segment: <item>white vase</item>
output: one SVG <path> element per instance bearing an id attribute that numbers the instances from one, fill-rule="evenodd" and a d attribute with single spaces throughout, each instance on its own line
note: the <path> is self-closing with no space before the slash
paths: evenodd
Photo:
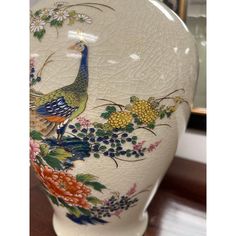
<path id="1" fill-rule="evenodd" d="M 51 0 L 42 0 L 32 7 L 30 23 L 31 37 L 30 86 L 31 143 L 31 163 L 39 178 L 54 209 L 53 225 L 57 236 L 133 236 L 142 235 L 147 227 L 148 217 L 146 210 L 174 156 L 179 136 L 184 130 L 190 113 L 197 73 L 198 62 L 194 40 L 186 27 L 179 17 L 157 0 L 96 0 L 96 3 L 74 0 L 56 3 Z"/>

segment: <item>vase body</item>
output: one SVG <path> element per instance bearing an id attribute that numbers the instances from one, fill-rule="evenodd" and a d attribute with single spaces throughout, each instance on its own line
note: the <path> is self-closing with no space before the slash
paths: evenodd
<path id="1" fill-rule="evenodd" d="M 174 156 L 179 136 L 184 130 L 190 113 L 197 76 L 197 56 L 194 41 L 184 23 L 172 12 L 158 1 L 152 0 L 98 0 L 94 3 L 72 0 L 65 3 L 43 0 L 32 6 L 31 13 L 30 103 L 31 127 L 30 151 L 31 164 L 40 180 L 54 209 L 53 225 L 57 236 L 108 236 L 113 235 L 132 236 L 143 235 L 148 221 L 146 210 Z"/>

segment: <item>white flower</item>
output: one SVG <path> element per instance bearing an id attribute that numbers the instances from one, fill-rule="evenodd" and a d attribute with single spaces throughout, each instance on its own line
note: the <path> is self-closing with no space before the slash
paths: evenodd
<path id="1" fill-rule="evenodd" d="M 78 21 L 83 22 L 81 23 L 85 22 L 89 24 L 93 23 L 92 22 L 92 19 L 87 15 L 86 14 L 78 13 L 77 18 L 78 16 Z"/>
<path id="2" fill-rule="evenodd" d="M 59 10 L 55 12 L 53 16 L 53 20 L 54 19 L 58 21 L 62 21 L 66 20 L 69 16 L 68 12 L 63 10 Z"/>
<path id="3" fill-rule="evenodd" d="M 54 9 L 52 8 L 44 8 L 41 12 L 39 16 L 41 17 L 46 16 L 44 17 L 52 16 L 54 13 Z"/>
<path id="4" fill-rule="evenodd" d="M 46 23 L 46 22 L 39 18 L 34 18 L 31 23 L 30 26 L 31 33 L 32 32 L 38 32 L 44 29 L 44 27 Z"/>

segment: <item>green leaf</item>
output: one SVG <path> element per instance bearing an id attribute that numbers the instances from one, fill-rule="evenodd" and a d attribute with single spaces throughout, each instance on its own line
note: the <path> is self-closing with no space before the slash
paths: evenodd
<path id="1" fill-rule="evenodd" d="M 98 129 L 96 132 L 96 136 L 102 137 L 100 136 L 105 136 L 105 134 L 106 134 L 104 130 Z"/>
<path id="2" fill-rule="evenodd" d="M 68 25 L 72 25 L 76 22 L 76 18 L 72 16 L 73 17 L 69 17 L 69 20 Z"/>
<path id="3" fill-rule="evenodd" d="M 68 25 L 73 25 L 75 23 L 77 14 L 75 10 L 71 10 L 70 12 L 69 10 L 69 21 Z"/>
<path id="4" fill-rule="evenodd" d="M 105 119 L 108 119 L 110 117 L 111 113 L 107 112 L 105 112 L 101 114 L 101 117 Z"/>
<path id="5" fill-rule="evenodd" d="M 132 150 L 128 149 L 126 150 L 128 154 L 131 154 Z"/>
<path id="6" fill-rule="evenodd" d="M 35 16 L 39 16 L 41 14 L 42 10 L 40 9 L 41 10 L 37 10 L 34 14 Z"/>
<path id="7" fill-rule="evenodd" d="M 116 112 L 116 108 L 113 106 L 108 106 L 106 107 L 106 111 L 108 111 L 111 115 L 111 113 Z"/>
<path id="8" fill-rule="evenodd" d="M 95 190 L 101 192 L 102 192 L 103 189 L 106 189 L 106 186 L 98 182 L 88 182 L 84 183 L 88 186 L 90 186 Z"/>
<path id="9" fill-rule="evenodd" d="M 45 21 L 49 21 L 51 17 L 52 16 L 45 16 L 47 15 L 41 17 L 41 19 Z"/>
<path id="10" fill-rule="evenodd" d="M 139 138 L 136 136 L 132 136 L 131 140 L 132 139 L 133 140 L 137 140 Z"/>
<path id="11" fill-rule="evenodd" d="M 77 217 L 79 217 L 81 214 L 80 210 L 76 207 L 71 206 L 66 203 L 63 199 L 60 198 L 58 199 L 61 204 L 65 207 L 66 207 L 69 212 Z"/>
<path id="12" fill-rule="evenodd" d="M 89 210 L 79 207 L 77 207 L 82 214 L 89 216 L 91 215 Z"/>
<path id="13" fill-rule="evenodd" d="M 86 134 L 80 133 L 76 136 L 83 138 L 87 135 L 84 135 Z"/>
<path id="14" fill-rule="evenodd" d="M 132 152 L 129 148 L 128 150 L 125 151 L 127 151 L 126 154 L 127 157 L 131 157 L 132 156 Z"/>
<path id="15" fill-rule="evenodd" d="M 163 119 L 165 117 L 165 113 L 166 112 L 162 111 L 159 113 L 160 119 Z"/>
<path id="16" fill-rule="evenodd" d="M 80 123 L 76 123 L 75 126 L 78 130 L 82 127 L 81 126 Z"/>
<path id="17" fill-rule="evenodd" d="M 66 151 L 62 148 L 56 148 L 55 150 L 51 151 L 49 155 L 52 157 L 53 157 L 61 161 L 63 161 L 73 156 L 72 155 L 71 153 Z"/>
<path id="18" fill-rule="evenodd" d="M 108 148 L 106 146 L 102 146 L 98 149 L 101 151 L 104 151 Z"/>
<path id="19" fill-rule="evenodd" d="M 49 199 L 53 202 L 52 203 L 58 206 L 59 206 L 59 203 L 56 197 L 50 194 L 48 194 Z"/>
<path id="20" fill-rule="evenodd" d="M 142 125 L 143 123 L 137 118 L 139 117 L 135 117 L 134 120 L 134 122 L 138 125 Z"/>
<path id="21" fill-rule="evenodd" d="M 66 207 L 70 213 L 76 216 L 76 217 L 80 217 L 81 213 L 80 210 L 75 207 L 74 207 L 67 205 Z"/>
<path id="22" fill-rule="evenodd" d="M 59 21 L 55 19 L 51 21 L 50 24 L 51 26 L 62 27 L 63 23 L 63 21 Z"/>
<path id="23" fill-rule="evenodd" d="M 46 156 L 47 156 L 49 152 L 49 149 L 48 145 L 44 144 L 41 144 L 40 146 L 40 150 L 41 156 L 45 157 Z"/>
<path id="24" fill-rule="evenodd" d="M 32 139 L 37 140 L 43 140 L 42 136 L 43 138 L 43 135 L 39 132 L 34 130 L 30 132 L 30 135 Z"/>
<path id="25" fill-rule="evenodd" d="M 50 152 L 48 156 L 47 154 L 47 156 L 43 158 L 49 166 L 53 168 L 53 169 L 62 170 L 63 168 L 62 164 L 61 163 L 58 159 L 55 158 L 50 156 Z"/>
<path id="26" fill-rule="evenodd" d="M 147 125 L 148 128 L 153 129 L 155 128 L 155 123 L 151 123 Z"/>
<path id="27" fill-rule="evenodd" d="M 38 31 L 34 32 L 34 37 L 38 38 L 38 40 L 41 40 L 44 35 L 46 32 L 46 30 L 44 29 L 40 30 L 42 31 Z"/>
<path id="28" fill-rule="evenodd" d="M 106 131 L 105 134 L 107 136 L 112 136 L 113 132 L 109 130 L 110 131 Z"/>
<path id="29" fill-rule="evenodd" d="M 94 127 L 95 128 L 103 128 L 103 124 L 95 122 L 93 123 Z"/>
<path id="30" fill-rule="evenodd" d="M 97 177 L 91 174 L 80 174 L 76 175 L 76 180 L 85 184 L 86 183 L 90 181 L 96 180 L 97 178 Z"/>
<path id="31" fill-rule="evenodd" d="M 116 147 L 114 146 L 118 147 L 122 146 L 122 143 L 115 143 L 115 146 L 110 145 L 113 147 Z M 121 139 L 121 141 L 122 141 L 122 140 Z M 114 144 L 114 143 L 113 142 L 113 144 Z"/>
<path id="32" fill-rule="evenodd" d="M 98 153 L 94 153 L 94 157 L 96 158 L 100 158 L 100 155 Z"/>
<path id="33" fill-rule="evenodd" d="M 93 196 L 89 196 L 91 197 L 87 197 L 87 200 L 94 205 L 101 204 L 102 204 L 102 201 L 99 199 Z"/>
<path id="34" fill-rule="evenodd" d="M 135 96 L 131 96 L 133 97 L 130 97 L 130 102 L 133 103 L 139 100 L 139 98 Z"/>
<path id="35" fill-rule="evenodd" d="M 172 114 L 172 112 L 166 112 L 167 119 L 168 118 L 170 118 Z"/>
<path id="36" fill-rule="evenodd" d="M 133 124 L 128 124 L 125 128 L 125 129 L 128 133 L 132 133 L 134 131 Z"/>
<path id="37" fill-rule="evenodd" d="M 77 16 L 77 14 L 75 10 L 72 10 L 68 12 L 69 16 Z"/>

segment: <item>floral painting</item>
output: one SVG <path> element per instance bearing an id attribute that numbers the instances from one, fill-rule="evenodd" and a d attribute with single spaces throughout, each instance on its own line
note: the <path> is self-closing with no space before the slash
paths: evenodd
<path id="1" fill-rule="evenodd" d="M 100 199 L 93 195 L 93 192 L 102 192 L 108 188 L 106 186 L 99 182 L 98 177 L 90 174 L 85 174 L 81 173 L 74 176 L 66 172 L 55 170 L 47 165 L 39 164 L 40 160 L 36 157 L 37 160 L 31 162 L 36 173 L 43 185 L 50 200 L 56 205 L 68 209 L 67 217 L 74 222 L 82 225 L 91 224 L 103 224 L 108 223 L 108 219 L 111 217 L 116 217 L 120 218 L 123 212 L 136 205 L 138 201 L 138 195 L 149 191 L 149 188 L 138 192 L 136 183 L 129 188 L 126 193 L 122 195 L 118 192 L 111 193 L 110 197 L 106 199 Z"/>
<path id="2" fill-rule="evenodd" d="M 30 150 L 30 157 L 32 165 L 37 175 L 42 182 L 48 196 L 52 203 L 56 205 L 68 209 L 67 217 L 74 222 L 80 224 L 107 224 L 110 217 L 116 217 L 120 218 L 124 212 L 138 204 L 138 195 L 149 190 L 150 186 L 143 190 L 138 191 L 136 182 L 123 194 L 114 191 L 108 199 L 100 199 L 96 197 L 96 192 L 108 191 L 107 186 L 99 181 L 99 177 L 86 173 L 79 173 L 75 176 L 71 175 L 68 171 L 73 170 L 75 161 L 90 158 L 95 158 L 106 157 L 115 163 L 114 164 L 118 169 L 120 161 L 129 163 L 145 160 L 147 154 L 156 150 L 161 144 L 161 139 L 150 144 L 136 135 L 135 131 L 141 129 L 153 136 L 157 136 L 156 132 L 158 128 L 171 128 L 167 122 L 159 122 L 163 120 L 167 121 L 182 103 L 188 103 L 183 98 L 175 94 L 184 90 L 180 89 L 159 98 L 154 98 L 142 99 L 135 96 L 131 97 L 129 103 L 125 105 L 106 99 L 98 99 L 103 103 L 93 108 L 104 107 L 104 111 L 100 114 L 100 118 L 94 122 L 83 116 L 78 116 L 68 125 L 67 130 L 59 142 L 53 135 L 49 137 L 45 136 L 37 130 L 31 129 Z M 52 58 L 53 54 L 50 54 L 45 60 L 42 68 L 36 70 L 35 58 L 31 58 L 30 63 L 30 83 L 31 89 L 36 84 L 40 82 L 44 67 L 53 61 Z M 171 103 L 165 104 L 166 100 L 171 101 Z"/>
<path id="3" fill-rule="evenodd" d="M 34 37 L 41 40 L 46 33 L 46 26 L 48 26 L 55 29 L 58 36 L 58 29 L 62 27 L 64 24 L 73 25 L 76 23 L 84 24 L 92 24 L 92 18 L 86 14 L 82 12 L 78 12 L 73 8 L 77 7 L 78 8 L 83 7 L 88 8 L 92 8 L 98 11 L 103 12 L 104 9 L 108 9 L 114 11 L 114 9 L 108 5 L 96 3 L 83 3 L 75 4 L 71 5 L 63 2 L 57 2 L 53 8 L 47 8 L 39 9 L 35 11 L 31 11 L 30 18 L 30 30 Z"/>
<path id="4" fill-rule="evenodd" d="M 138 204 L 140 195 L 151 190 L 151 185 L 143 189 L 139 189 L 138 183 L 131 183 L 126 192 L 122 193 L 112 190 L 95 175 L 78 171 L 76 174 L 72 174 L 79 163 L 92 158 L 103 162 L 104 158 L 114 163 L 114 168 L 119 168 L 119 162 L 125 162 L 130 165 L 135 162 L 142 162 L 161 146 L 163 140 L 157 134 L 159 129 L 167 129 L 171 128 L 169 121 L 180 105 L 189 103 L 183 98 L 184 88 L 177 89 L 159 97 L 139 97 L 132 95 L 125 105 L 107 98 L 98 99 L 93 109 L 99 109 L 97 117 L 93 120 L 83 114 L 87 107 L 89 79 L 88 67 L 88 57 L 89 49 L 87 43 L 80 40 L 69 48 L 81 54 L 80 65 L 73 83 L 45 94 L 35 89 L 36 85 L 42 82 L 45 76 L 44 69 L 56 60 L 54 58 L 55 52 L 48 55 L 40 67 L 37 63 L 37 58 L 31 57 L 29 81 L 30 91 L 30 158 L 33 169 L 42 183 L 46 193 L 53 204 L 66 209 L 66 216 L 75 223 L 84 225 L 91 224 L 103 224 L 108 223 L 111 217 L 121 218 L 126 211 Z M 101 11 L 103 7 L 115 10 L 107 5 L 91 3 L 83 3 L 73 5 L 61 4 L 51 9 L 45 8 L 31 13 L 31 30 L 36 40 L 41 40 L 46 31 L 45 27 L 47 23 L 52 27 L 61 27 L 67 20 L 70 25 L 76 22 L 92 23 L 91 18 L 85 14 L 77 12 L 71 8 L 75 6 L 85 6 Z M 141 136 L 144 131 L 151 137 L 156 137 L 155 141 L 150 142 Z M 102 193 L 106 193 L 105 198 L 99 197 Z M 143 132 L 136 132 L 142 130 Z"/>

